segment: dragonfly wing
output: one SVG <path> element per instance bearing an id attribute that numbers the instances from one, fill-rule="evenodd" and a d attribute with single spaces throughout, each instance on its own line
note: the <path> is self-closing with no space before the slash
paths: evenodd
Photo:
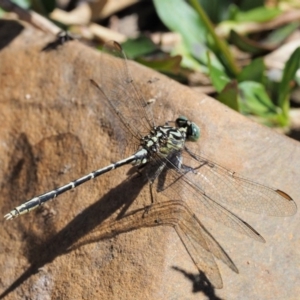
<path id="1" fill-rule="evenodd" d="M 183 153 L 183 163 L 194 169 L 194 172 L 188 172 L 185 176 L 185 181 L 191 183 L 196 189 L 200 191 L 208 197 L 219 203 L 235 207 L 256 213 L 264 214 L 272 216 L 289 216 L 295 214 L 297 208 L 295 203 L 292 198 L 282 191 L 265 186 L 247 179 L 217 164 L 191 152 L 187 148 L 187 152 Z"/>
<path id="2" fill-rule="evenodd" d="M 114 112 L 118 115 L 122 122 L 132 135 L 138 139 L 149 133 L 154 125 L 153 116 L 151 106 L 144 98 L 142 94 L 136 86 L 131 76 L 127 61 L 126 56 L 121 46 L 116 41 L 108 41 L 103 48 L 103 52 L 110 54 L 118 58 L 113 60 L 103 54 L 101 57 L 101 68 L 100 72 L 101 76 L 100 85 L 96 83 L 106 97 L 110 106 L 111 106 Z"/>
<path id="3" fill-rule="evenodd" d="M 187 233 L 182 230 L 180 226 L 176 226 L 175 229 L 182 242 L 198 270 L 204 272 L 206 276 L 210 281 L 216 288 L 222 288 L 223 284 L 221 276 L 218 267 L 212 254 L 208 251 L 201 247 L 199 247 L 198 243 L 193 240 Z"/>
<path id="4" fill-rule="evenodd" d="M 233 229 L 252 238 L 261 242 L 265 242 L 262 236 L 253 228 L 248 224 L 204 192 L 198 185 L 198 182 L 193 179 L 189 178 L 196 175 L 187 168 L 183 169 L 184 168 L 178 169 L 175 165 L 173 168 L 167 167 L 162 170 L 158 176 L 157 180 L 155 181 L 157 192 L 161 192 L 170 199 L 175 200 L 182 200 L 190 206 L 197 215 L 201 214 L 223 224 L 228 227 Z M 156 169 L 163 163 L 169 166 L 170 162 L 165 159 L 158 158 L 156 161 L 152 162 L 152 166 L 149 170 Z M 151 173 L 147 176 L 152 180 Z"/>
<path id="5" fill-rule="evenodd" d="M 217 266 L 213 257 L 213 256 L 221 260 L 230 268 L 235 272 L 238 273 L 238 269 L 225 251 L 221 246 L 206 229 L 202 224 L 191 212 L 186 205 L 184 205 L 185 209 L 184 213 L 175 227 L 178 234 L 198 269 L 204 272 L 216 288 L 222 288 L 222 280 Z"/>

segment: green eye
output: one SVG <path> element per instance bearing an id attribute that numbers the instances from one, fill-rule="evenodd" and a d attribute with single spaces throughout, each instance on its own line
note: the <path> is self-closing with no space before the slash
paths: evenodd
<path id="1" fill-rule="evenodd" d="M 182 128 L 186 128 L 187 141 L 188 140 L 193 142 L 196 141 L 200 138 L 200 130 L 198 126 L 194 123 L 189 121 L 185 116 L 179 116 L 176 120 L 175 122 L 177 127 Z"/>
<path id="2" fill-rule="evenodd" d="M 198 140 L 200 137 L 200 129 L 195 123 L 191 122 L 188 127 L 187 136 L 187 140 L 194 142 Z"/>

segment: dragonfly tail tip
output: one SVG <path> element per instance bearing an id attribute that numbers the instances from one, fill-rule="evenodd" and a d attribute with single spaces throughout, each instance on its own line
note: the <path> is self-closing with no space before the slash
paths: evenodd
<path id="1" fill-rule="evenodd" d="M 18 214 L 14 211 L 16 210 L 14 210 L 4 216 L 5 219 L 7 220 L 11 220 L 16 217 L 17 217 Z"/>

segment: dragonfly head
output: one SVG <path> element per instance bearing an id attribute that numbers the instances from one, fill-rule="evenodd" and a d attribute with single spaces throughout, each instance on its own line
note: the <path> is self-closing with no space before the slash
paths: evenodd
<path id="1" fill-rule="evenodd" d="M 176 120 L 175 122 L 177 127 L 186 129 L 186 139 L 189 141 L 193 141 L 193 142 L 197 141 L 200 137 L 200 129 L 195 123 L 191 122 L 184 116 L 179 116 Z"/>

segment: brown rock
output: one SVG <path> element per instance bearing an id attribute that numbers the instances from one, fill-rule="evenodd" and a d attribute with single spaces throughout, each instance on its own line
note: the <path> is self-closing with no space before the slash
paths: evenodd
<path id="1" fill-rule="evenodd" d="M 1 221 L 0 248 L 1 293 L 9 299 L 203 299 L 217 297 L 224 299 L 297 299 L 299 294 L 299 267 L 300 255 L 299 222 L 297 216 L 286 218 L 274 218 L 238 212 L 239 216 L 245 219 L 265 237 L 267 244 L 259 243 L 212 222 L 203 217 L 204 223 L 230 255 L 239 269 L 240 274 L 236 274 L 218 262 L 224 285 L 223 290 L 214 290 L 209 284 L 205 289 L 197 270 L 173 228 L 166 226 L 143 228 L 129 232 L 112 235 L 107 225 L 123 212 L 144 207 L 151 202 L 147 186 L 141 191 L 143 182 L 138 178 L 129 178 L 126 174 L 130 167 L 123 167 L 63 195 L 39 209 L 10 222 Z M 130 149 L 119 126 L 118 118 L 110 112 L 102 96 L 90 83 L 91 77 L 97 81 L 102 71 L 99 65 L 100 54 L 76 41 L 72 41 L 51 51 L 40 51 L 54 38 L 28 27 L 23 28 L 13 21 L 2 21 L 0 27 L 7 29 L 0 32 L 0 124 L 0 173 L 1 191 L 0 195 L 1 211 L 3 215 L 25 200 L 49 190 L 123 157 Z M 159 126 L 183 114 L 200 126 L 202 134 L 199 144 L 205 156 L 253 180 L 284 190 L 298 202 L 300 191 L 299 179 L 300 173 L 299 159 L 300 148 L 298 143 L 250 121 L 205 95 L 200 95 L 163 76 L 130 62 L 133 77 L 147 99 L 155 98 L 154 113 Z M 160 79 L 149 84 L 148 80 L 154 78 Z"/>

